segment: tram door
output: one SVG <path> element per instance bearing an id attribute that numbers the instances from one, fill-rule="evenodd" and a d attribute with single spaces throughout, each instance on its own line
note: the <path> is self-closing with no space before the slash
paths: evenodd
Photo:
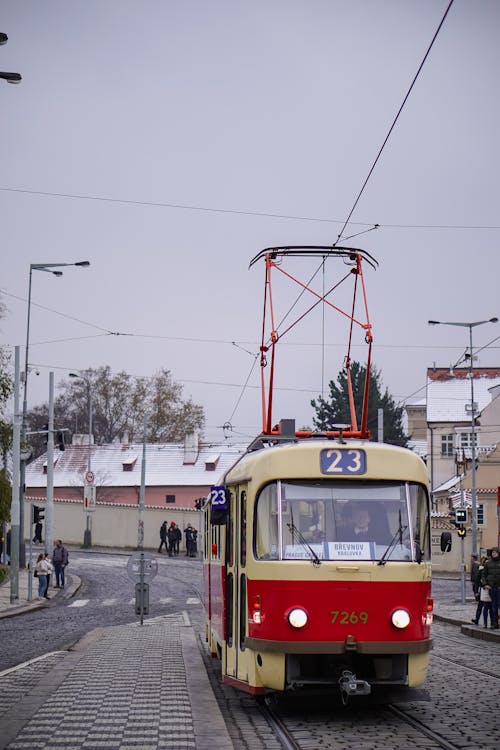
<path id="1" fill-rule="evenodd" d="M 246 487 L 238 486 L 230 489 L 229 513 L 227 526 L 226 547 L 226 638 L 225 673 L 229 676 L 239 680 L 248 681 L 248 676 L 245 655 L 245 640 L 247 624 L 246 561 L 247 495 Z"/>

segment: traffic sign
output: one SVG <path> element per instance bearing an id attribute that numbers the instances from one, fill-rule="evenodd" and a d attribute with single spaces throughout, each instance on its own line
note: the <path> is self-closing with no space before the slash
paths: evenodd
<path id="1" fill-rule="evenodd" d="M 150 552 L 137 552 L 130 556 L 127 563 L 127 572 L 132 581 L 139 582 L 141 581 L 141 576 L 143 581 L 147 582 L 156 576 L 158 571 L 158 562 Z"/>
<path id="2" fill-rule="evenodd" d="M 85 474 L 85 480 L 86 484 L 93 484 L 94 482 L 95 477 L 94 472 L 89 470 Z"/>

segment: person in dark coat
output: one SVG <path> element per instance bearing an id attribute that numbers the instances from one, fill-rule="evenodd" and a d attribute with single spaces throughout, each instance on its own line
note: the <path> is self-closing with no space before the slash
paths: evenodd
<path id="1" fill-rule="evenodd" d="M 482 573 L 481 580 L 482 585 L 489 591 L 491 598 L 491 629 L 499 629 L 498 610 L 500 602 L 500 551 L 498 547 L 493 547 L 491 551 L 491 557 L 486 560 Z"/>
<path id="2" fill-rule="evenodd" d="M 192 556 L 193 534 L 193 527 L 189 523 L 184 531 L 186 543 L 186 556 Z"/>
<path id="3" fill-rule="evenodd" d="M 491 596 L 488 601 L 484 594 L 485 590 L 489 594 L 482 586 L 481 579 L 487 557 L 482 555 L 480 562 L 476 564 L 474 578 L 471 570 L 471 579 L 474 593 L 477 603 L 476 614 L 472 621 L 474 624 L 478 625 L 481 614 L 483 614 L 485 628 L 487 623 L 487 616 L 490 611 L 490 622 L 491 620 Z M 481 592 L 483 592 L 483 598 L 481 598 Z"/>
<path id="4" fill-rule="evenodd" d="M 176 524 L 172 521 L 169 527 L 167 532 L 168 546 L 168 554 L 171 558 L 173 555 L 175 550 L 175 546 L 177 539 Z"/>
<path id="5" fill-rule="evenodd" d="M 64 588 L 65 582 L 65 569 L 69 561 L 69 557 L 67 549 L 62 545 L 62 540 L 58 539 L 55 544 L 52 555 L 52 564 L 54 569 L 56 580 L 55 588 Z"/>
<path id="6" fill-rule="evenodd" d="M 164 521 L 161 526 L 160 529 L 160 544 L 158 549 L 158 553 L 161 553 L 163 545 L 165 546 L 165 550 L 167 551 L 167 521 Z"/>
<path id="7" fill-rule="evenodd" d="M 179 527 L 175 523 L 176 541 L 175 539 L 174 551 L 175 555 L 178 555 L 179 553 L 180 542 L 182 538 L 182 533 Z"/>
<path id="8" fill-rule="evenodd" d="M 33 540 L 34 543 L 42 544 L 42 532 L 43 526 L 41 522 L 37 521 L 35 525 L 35 532 Z"/>

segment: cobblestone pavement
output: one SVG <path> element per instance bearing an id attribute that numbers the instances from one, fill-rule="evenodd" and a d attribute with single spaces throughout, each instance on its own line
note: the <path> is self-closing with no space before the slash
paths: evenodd
<path id="1" fill-rule="evenodd" d="M 26 673 L 19 677 L 14 669 L 2 677 L 2 693 L 12 693 L 8 708 L 1 717 L 2 735 L 0 747 L 10 750 L 96 750 L 101 747 L 110 750 L 198 750 L 215 745 L 226 750 L 232 748 L 224 723 L 208 685 L 193 632 L 184 615 L 178 614 L 150 620 L 143 625 L 133 624 L 95 631 L 73 651 L 62 657 L 58 653 L 31 665 L 30 669 L 37 670 L 38 686 L 23 696 L 24 685 L 34 676 Z"/>

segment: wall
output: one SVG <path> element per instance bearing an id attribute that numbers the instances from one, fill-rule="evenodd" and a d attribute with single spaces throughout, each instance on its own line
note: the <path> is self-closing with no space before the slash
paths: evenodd
<path id="1" fill-rule="evenodd" d="M 137 506 L 97 505 L 96 509 L 91 513 L 92 545 L 137 549 L 137 542 L 139 513 Z M 200 511 L 186 509 L 182 510 L 173 508 L 150 508 L 146 507 L 144 511 L 144 548 L 156 550 L 160 544 L 159 531 L 161 524 L 165 519 L 169 524 L 173 520 L 183 532 L 189 522 L 199 531 L 202 527 Z M 59 500 L 54 502 L 54 531 L 53 536 L 54 540 L 60 538 L 67 544 L 83 544 L 83 537 L 86 524 L 86 515 L 83 511 L 83 503 L 67 502 Z M 25 507 L 25 534 L 27 541 L 33 532 L 29 525 L 30 512 L 29 501 Z M 180 548 L 185 552 L 185 538 L 184 533 Z M 199 548 L 201 543 L 201 533 L 198 534 Z M 42 536 L 45 540 L 45 521 Z"/>

